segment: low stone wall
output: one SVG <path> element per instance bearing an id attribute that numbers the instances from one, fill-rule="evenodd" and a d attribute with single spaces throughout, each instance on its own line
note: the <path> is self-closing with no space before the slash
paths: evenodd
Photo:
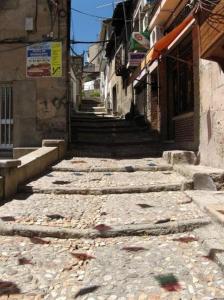
<path id="1" fill-rule="evenodd" d="M 28 154 L 34 151 L 38 150 L 38 148 L 30 147 L 15 147 L 17 148 L 13 148 L 13 159 L 19 159 L 19 158 Z"/>
<path id="2" fill-rule="evenodd" d="M 21 157 L 20 159 L 0 160 L 0 199 L 5 199 L 9 198 L 14 195 L 17 191 L 18 185 L 24 183 L 29 180 L 36 176 L 40 175 L 50 167 L 50 166 L 59 161 L 64 157 L 66 149 L 65 142 L 62 140 L 43 140 L 42 147 L 26 155 Z"/>

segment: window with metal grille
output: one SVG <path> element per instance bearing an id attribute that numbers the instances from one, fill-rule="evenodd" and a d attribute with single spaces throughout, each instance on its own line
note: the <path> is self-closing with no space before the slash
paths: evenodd
<path id="1" fill-rule="evenodd" d="M 11 149 L 13 146 L 13 97 L 12 86 L 9 84 L 0 84 L 0 149 Z"/>

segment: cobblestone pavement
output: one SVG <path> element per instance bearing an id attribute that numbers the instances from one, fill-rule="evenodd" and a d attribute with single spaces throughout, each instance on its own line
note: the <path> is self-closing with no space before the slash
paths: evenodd
<path id="1" fill-rule="evenodd" d="M 183 233 L 155 236 L 121 236 L 114 238 L 76 239 L 65 239 L 13 236 L 0 236 L 0 299 L 53 300 L 69 300 L 73 299 L 92 300 L 157 300 L 161 299 L 176 300 L 210 300 L 224 297 L 224 279 L 221 271 L 214 261 L 212 256 L 203 249 L 200 241 L 193 231 Z M 64 187 L 65 193 L 60 195 L 50 194 L 17 194 L 14 199 L 0 207 L 0 222 L 5 224 L 12 223 L 15 229 L 20 224 L 35 226 L 41 224 L 43 229 L 52 226 L 62 228 L 73 228 L 80 229 L 93 228 L 97 225 L 106 227 L 123 226 L 133 224 L 157 224 L 175 221 L 190 221 L 205 218 L 205 214 L 184 192 L 178 191 L 155 192 L 138 194 L 132 193 L 128 194 L 86 195 L 69 195 L 65 192 L 72 186 L 89 188 L 94 187 L 102 188 L 106 186 L 139 186 L 147 184 L 169 184 L 175 182 L 182 182 L 184 178 L 171 171 L 169 165 L 167 171 L 109 172 L 103 171 L 114 165 L 120 168 L 126 166 L 142 166 L 150 161 L 158 166 L 164 165 L 161 159 L 127 160 L 121 161 L 76 158 L 69 161 L 64 161 L 55 166 L 58 169 L 28 184 L 42 189 Z M 73 160 L 79 161 L 88 160 L 84 164 L 98 166 L 98 172 L 89 172 L 89 168 L 77 171 L 82 163 L 73 164 Z M 71 165 L 73 169 L 69 172 L 60 172 L 59 169 Z"/>
<path id="2" fill-rule="evenodd" d="M 11 237 L 0 237 L 0 266 L 1 282 L 0 299 L 4 299 L 2 295 L 10 293 L 9 299 L 56 299 L 60 300 L 73 299 L 118 299 L 123 300 L 152 299 L 212 299 L 223 296 L 224 290 L 224 280 L 223 275 L 215 263 L 208 259 L 205 252 L 192 234 L 179 234 L 167 236 L 157 237 L 126 238 L 87 240 L 66 240 Z M 89 259 L 85 261 L 76 258 L 77 254 L 84 255 L 88 254 Z"/>
<path id="3" fill-rule="evenodd" d="M 40 194 L 26 195 L 17 195 L 14 200 L 0 207 L 0 219 L 13 223 L 27 224 L 28 225 L 59 226 L 71 228 L 89 228 L 94 227 L 98 224 L 116 225 L 135 224 L 152 224 L 162 219 L 166 219 L 172 221 L 176 221 L 196 219 L 206 216 L 183 192 L 160 192 L 162 193 L 138 194 L 129 194 L 96 196 L 72 195 L 44 195 Z"/>

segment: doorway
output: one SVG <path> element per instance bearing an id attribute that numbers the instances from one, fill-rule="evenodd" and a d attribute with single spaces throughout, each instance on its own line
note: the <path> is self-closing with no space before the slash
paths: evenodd
<path id="1" fill-rule="evenodd" d="M 115 85 L 112 90 L 113 104 L 113 114 L 116 115 L 117 113 L 117 90 L 116 85 Z"/>

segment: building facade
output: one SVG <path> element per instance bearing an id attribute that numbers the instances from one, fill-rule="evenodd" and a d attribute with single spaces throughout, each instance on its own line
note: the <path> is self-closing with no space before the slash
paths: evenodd
<path id="1" fill-rule="evenodd" d="M 224 27 L 223 23 L 224 13 L 224 0 L 209 1 L 187 0 L 134 1 L 129 0 L 125 2 L 131 15 L 125 17 L 124 8 L 118 4 L 113 14 L 112 31 L 109 42 L 106 47 L 109 68 L 107 72 L 108 81 L 106 94 L 110 93 L 110 100 L 113 113 L 124 114 L 129 110 L 131 102 L 139 115 L 143 116 L 150 129 L 159 138 L 164 149 L 192 150 L 198 154 L 198 161 L 203 164 L 222 168 L 224 164 L 224 138 L 223 129 L 224 125 L 223 108 L 224 88 Z M 126 24 L 132 24 L 128 28 L 128 34 L 125 35 L 124 24 L 118 19 L 126 18 Z"/>
<path id="2" fill-rule="evenodd" d="M 82 84 L 83 78 L 83 65 L 84 57 L 80 55 L 77 55 L 70 57 L 71 64 L 70 75 L 70 80 L 71 84 L 70 88 L 71 94 L 71 100 L 72 104 L 71 108 L 76 111 L 78 111 L 81 103 L 82 97 L 82 88 L 83 82 Z"/>
<path id="3" fill-rule="evenodd" d="M 60 138 L 67 139 L 68 126 L 69 84 L 69 53 L 70 7 L 70 1 L 66 0 L 59 1 L 53 0 L 40 1 L 30 0 L 2 0 L 0 4 L 0 104 L 1 111 L 0 130 L 0 150 L 10 150 L 14 147 L 23 147 L 40 146 L 43 138 Z"/>
<path id="4" fill-rule="evenodd" d="M 223 21 L 224 17 L 224 0 L 219 1 L 214 1 L 214 4 L 210 3 L 210 13 L 206 12 L 207 7 L 198 11 L 196 18 L 199 27 L 200 53 L 200 116 L 200 130 L 199 134 L 200 138 L 200 145 L 199 149 L 202 164 L 205 164 L 220 168 L 224 168 L 224 113 L 223 109 L 224 91 L 224 25 Z"/>

